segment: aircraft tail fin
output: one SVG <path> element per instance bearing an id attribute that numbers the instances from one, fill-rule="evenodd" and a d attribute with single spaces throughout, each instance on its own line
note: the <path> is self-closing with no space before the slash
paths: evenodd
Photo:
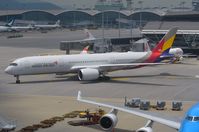
<path id="1" fill-rule="evenodd" d="M 147 39 L 146 42 L 144 44 L 144 52 L 148 52 L 151 51 L 148 41 Z"/>
<path id="2" fill-rule="evenodd" d="M 90 32 L 88 29 L 84 29 L 84 31 L 86 35 L 87 38 L 85 39 L 91 40 L 96 39 Z"/>
<path id="3" fill-rule="evenodd" d="M 85 47 L 80 54 L 87 54 L 90 46 L 89 45 Z"/>
<path id="4" fill-rule="evenodd" d="M 161 39 L 153 50 L 152 52 L 159 52 L 160 53 L 169 52 L 169 49 L 172 47 L 174 40 L 175 39 L 178 28 L 176 27 L 171 29 L 170 29 L 165 36 Z"/>
<path id="5" fill-rule="evenodd" d="M 174 42 L 174 38 L 175 39 L 178 28 L 179 27 L 175 27 L 171 29 L 165 34 L 165 35 L 158 43 L 154 49 L 152 50 L 152 54 L 147 61 L 148 62 L 156 62 L 161 55 L 169 53 L 169 51 L 172 46 Z"/>
<path id="6" fill-rule="evenodd" d="M 5 25 L 9 27 L 13 26 L 15 20 L 13 19 L 8 23 Z"/>
<path id="7" fill-rule="evenodd" d="M 55 24 L 56 25 L 60 25 L 60 20 L 57 20 Z"/>

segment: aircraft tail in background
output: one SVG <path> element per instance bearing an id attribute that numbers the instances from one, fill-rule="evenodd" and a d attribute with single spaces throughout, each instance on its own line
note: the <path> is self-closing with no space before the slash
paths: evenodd
<path id="1" fill-rule="evenodd" d="M 86 40 L 95 40 L 96 38 L 92 35 L 88 29 L 84 29 L 84 31 L 86 35 L 87 39 L 86 37 Z"/>
<path id="2" fill-rule="evenodd" d="M 172 46 L 174 42 L 174 38 L 175 39 L 178 28 L 176 27 L 171 29 L 170 29 L 164 37 L 160 40 L 156 46 L 152 51 L 152 54 L 147 61 L 148 62 L 157 62 L 157 61 L 160 57 L 160 56 L 164 54 L 169 53 L 169 51 Z"/>
<path id="3" fill-rule="evenodd" d="M 60 20 L 57 20 L 55 24 L 58 25 L 60 25 Z"/>
<path id="4" fill-rule="evenodd" d="M 13 26 L 15 20 L 13 19 L 8 23 L 7 22 L 6 26 L 9 27 Z"/>

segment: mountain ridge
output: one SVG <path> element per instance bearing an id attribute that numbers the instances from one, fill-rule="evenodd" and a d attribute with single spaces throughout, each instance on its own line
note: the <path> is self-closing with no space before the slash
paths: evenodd
<path id="1" fill-rule="evenodd" d="M 40 0 L 35 1 L 33 0 L 1 0 L 0 9 L 1 10 L 30 10 L 37 9 L 48 10 L 63 9 L 57 5 L 53 4 L 54 3 L 44 2 Z"/>

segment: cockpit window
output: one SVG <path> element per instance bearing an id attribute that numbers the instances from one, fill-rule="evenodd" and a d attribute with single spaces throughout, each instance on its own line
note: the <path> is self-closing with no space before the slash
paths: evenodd
<path id="1" fill-rule="evenodd" d="M 193 119 L 193 117 L 192 116 L 188 116 L 187 115 L 186 120 L 192 121 Z"/>
<path id="2" fill-rule="evenodd" d="M 194 117 L 194 121 L 199 121 L 199 117 Z"/>
<path id="3" fill-rule="evenodd" d="M 17 66 L 19 64 L 15 63 L 11 63 L 10 66 Z"/>
<path id="4" fill-rule="evenodd" d="M 187 115 L 186 120 L 194 122 L 195 121 L 199 122 L 199 117 L 188 116 Z"/>

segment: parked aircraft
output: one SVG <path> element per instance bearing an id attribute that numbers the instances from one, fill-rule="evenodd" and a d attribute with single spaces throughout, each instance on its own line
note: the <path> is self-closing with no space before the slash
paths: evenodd
<path id="1" fill-rule="evenodd" d="M 14 21 L 15 20 L 11 20 L 10 22 L 3 26 L 0 26 L 0 32 L 7 32 L 12 31 L 11 26 L 13 25 Z"/>
<path id="2" fill-rule="evenodd" d="M 33 30 L 35 28 L 31 25 L 27 25 L 29 26 L 12 26 L 9 28 L 13 31 L 19 31 L 17 32 L 24 31 Z"/>
<path id="3" fill-rule="evenodd" d="M 121 53 L 117 52 L 107 53 L 94 54 L 90 54 L 62 55 L 37 56 L 20 58 L 12 62 L 4 71 L 8 74 L 16 76 L 16 83 L 20 83 L 19 76 L 25 75 L 46 74 L 56 73 L 55 74 L 77 73 L 79 80 L 95 80 L 102 76 L 102 77 L 107 73 L 111 71 L 130 69 L 138 68 L 146 66 L 157 65 L 163 64 L 156 62 L 159 57 L 166 52 L 168 52 L 172 45 L 174 41 L 176 33 L 178 28 L 172 28 L 159 42 L 156 47 L 152 51 L 142 52 L 125 52 Z"/>
<path id="4" fill-rule="evenodd" d="M 52 25 L 39 25 L 37 24 L 33 26 L 34 28 L 43 30 L 47 30 L 59 28 L 61 27 L 60 24 L 60 20 L 56 20 L 58 21 L 54 24 Z"/>
<path id="5" fill-rule="evenodd" d="M 143 127 L 135 131 L 138 132 L 153 132 L 153 129 L 152 129 L 154 121 L 155 122 L 157 122 L 175 129 L 179 131 L 180 132 L 198 132 L 199 130 L 199 115 L 198 111 L 199 107 L 199 103 L 196 104 L 191 107 L 185 115 L 184 119 L 181 120 L 178 118 L 163 117 L 162 115 L 155 113 L 144 111 L 134 109 L 119 105 L 114 105 L 106 103 L 101 103 L 90 100 L 84 99 L 82 99 L 81 95 L 81 91 L 79 91 L 78 94 L 77 99 L 78 101 L 86 103 L 109 108 L 113 109 L 109 112 L 109 113 L 102 116 L 99 122 L 100 125 L 102 129 L 107 130 L 105 131 L 111 130 L 116 126 L 118 121 L 117 114 L 118 110 L 121 111 L 125 112 L 138 116 L 148 119 L 148 120 L 147 124 Z"/>
<path id="6" fill-rule="evenodd" d="M 13 18 L 13 20 L 4 26 L 0 26 L 0 32 L 5 32 L 18 31 L 25 31 L 34 29 L 35 28 L 31 25 L 25 26 L 13 26 L 15 20 Z"/>

